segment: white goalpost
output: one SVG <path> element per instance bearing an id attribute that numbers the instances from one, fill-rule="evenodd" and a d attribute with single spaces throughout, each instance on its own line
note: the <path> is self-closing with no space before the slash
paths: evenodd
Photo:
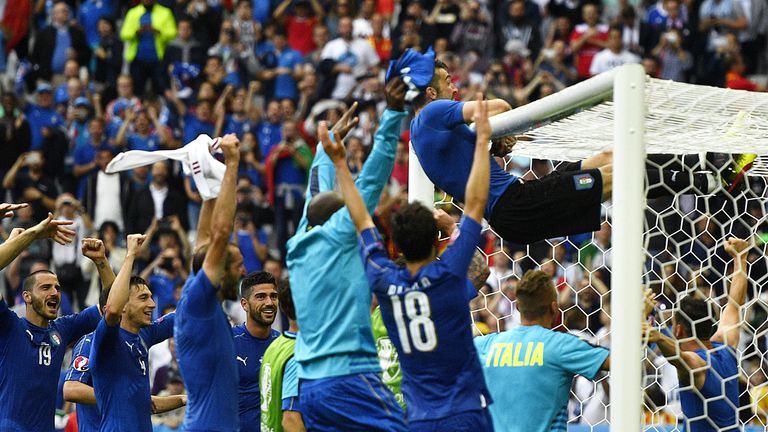
<path id="1" fill-rule="evenodd" d="M 602 402 L 606 417 L 584 430 L 615 430 L 625 432 L 641 431 L 648 422 L 648 402 L 643 395 L 649 387 L 643 364 L 657 362 L 643 347 L 641 334 L 643 296 L 641 286 L 650 282 L 672 283 L 668 271 L 692 278 L 716 256 L 718 245 L 708 244 L 702 247 L 710 255 L 698 267 L 679 257 L 702 248 L 701 221 L 706 218 L 705 231 L 732 235 L 743 230 L 754 236 L 757 225 L 765 220 L 764 212 L 757 213 L 745 205 L 738 208 L 739 217 L 753 213 L 754 226 L 735 227 L 736 222 L 719 222 L 714 215 L 723 209 L 713 209 L 695 197 L 692 212 L 689 203 L 677 193 L 658 217 L 650 221 L 646 201 L 646 154 L 701 154 L 707 152 L 768 154 L 768 95 L 663 81 L 647 77 L 641 65 L 626 65 L 584 81 L 541 99 L 491 118 L 492 137 L 524 133 L 534 140 L 518 142 L 511 155 L 554 161 L 580 161 L 603 150 L 613 149 L 613 193 L 611 202 L 604 204 L 604 223 L 611 231 L 609 250 L 600 251 L 603 261 L 610 252 L 610 329 L 608 336 L 611 350 L 610 399 Z M 514 297 L 501 288 L 503 283 L 521 275 L 513 271 L 500 277 L 496 292 L 487 293 L 475 312 L 492 316 L 500 330 L 514 314 Z M 435 207 L 435 189 L 422 169 L 411 145 L 409 163 L 409 200 Z M 508 252 L 504 240 L 497 239 L 499 246 L 489 256 L 505 255 L 514 267 L 533 253 L 529 246 L 515 254 Z M 667 232 L 662 219 L 669 215 L 680 218 L 679 229 L 690 233 L 689 237 L 679 240 L 675 231 Z M 657 231 L 668 237 L 665 253 L 649 252 L 651 237 Z M 668 412 L 680 419 L 679 407 L 674 400 L 677 391 L 654 379 L 667 393 Z M 757 157 L 750 174 L 763 176 L 768 175 L 768 158 Z M 588 281 L 596 270 L 579 262 L 557 269 L 565 274 L 579 266 Z M 569 241 L 561 239 L 549 242 L 553 260 L 557 259 L 556 249 Z M 567 312 L 582 308 L 577 299 L 563 314 L 563 323 Z M 461 207 L 444 195 L 437 203 Z M 580 260 L 584 245 L 572 243 Z M 607 309 L 601 300 L 608 294 L 602 291 L 598 315 Z M 577 298 L 585 288 L 569 287 Z M 722 302 L 722 294 L 710 294 L 712 300 Z M 589 321 L 596 312 L 580 311 Z M 766 199 L 764 195 L 756 200 L 764 210 Z M 693 289 L 687 284 L 685 290 L 677 291 L 679 297 Z M 579 415 L 584 415 L 587 403 L 582 400 Z M 753 371 L 741 370 L 742 374 L 752 378 Z M 511 305 L 498 307 L 498 299 Z"/>

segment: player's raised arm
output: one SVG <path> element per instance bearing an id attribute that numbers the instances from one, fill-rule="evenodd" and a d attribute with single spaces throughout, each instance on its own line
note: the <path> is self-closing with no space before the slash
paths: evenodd
<path id="1" fill-rule="evenodd" d="M 494 99 L 492 100 L 486 101 L 487 105 L 487 116 L 489 117 L 508 111 L 512 109 L 511 105 L 503 99 Z M 476 122 L 475 118 L 478 108 L 480 105 L 480 100 L 476 101 L 469 101 L 464 103 L 462 107 L 462 114 L 466 122 Z"/>
<path id="2" fill-rule="evenodd" d="M 195 247 L 199 247 L 206 244 L 210 241 L 214 209 L 217 201 L 217 198 L 203 201 L 198 219 Z"/>
<path id="3" fill-rule="evenodd" d="M 229 134 L 222 138 L 220 147 L 224 153 L 226 169 L 220 192 L 213 210 L 210 245 L 205 257 L 202 267 L 213 286 L 218 286 L 223 277 L 227 247 L 233 228 L 236 205 L 235 198 L 236 181 L 240 155 L 239 148 L 239 141 L 235 134 Z"/>
<path id="4" fill-rule="evenodd" d="M 728 294 L 728 302 L 723 311 L 716 333 L 712 336 L 711 341 L 723 343 L 735 348 L 739 344 L 741 322 L 740 313 L 740 309 L 746 299 L 746 293 L 748 285 L 747 276 L 747 251 L 749 247 L 749 243 L 745 240 L 731 237 L 725 242 L 724 247 L 725 251 L 734 259 L 732 278 Z"/>
<path id="5" fill-rule="evenodd" d="M 490 158 L 488 155 L 487 144 L 490 138 L 491 130 L 489 120 L 488 103 L 483 100 L 483 95 L 478 92 L 476 106 L 473 119 L 476 124 L 476 143 L 473 162 L 466 188 L 465 197 L 465 206 L 464 211 L 465 215 L 478 222 L 482 221 L 488 196 L 490 180 Z"/>
<path id="6" fill-rule="evenodd" d="M 661 333 L 658 329 L 647 322 L 643 322 L 642 331 L 643 337 L 647 339 L 648 344 L 655 343 L 661 352 L 671 365 L 675 367 L 677 371 L 678 378 L 681 382 L 688 383 L 693 383 L 698 389 L 703 386 L 706 375 L 706 362 L 694 352 L 690 351 L 685 351 L 680 348 L 678 341 Z"/>
<path id="7" fill-rule="evenodd" d="M 9 239 L 0 246 L 0 270 L 6 266 L 34 241 L 39 239 L 50 238 L 60 244 L 67 244 L 72 242 L 76 233 L 66 226 L 71 225 L 74 221 L 62 220 L 56 220 L 51 212 L 47 218 L 36 225 L 24 231 L 17 236 Z M 2 206 L 8 205 L 4 203 L 0 208 L 0 212 L 4 211 Z M 8 210 L 5 206 L 6 210 L 3 214 L 7 214 Z"/>
<path id="8" fill-rule="evenodd" d="M 381 117 L 379 126 L 375 133 L 373 148 L 356 181 L 356 185 L 369 212 L 373 212 L 379 202 L 382 191 L 392 173 L 397 145 L 403 119 L 406 115 L 404 104 L 407 87 L 400 78 L 393 78 L 387 84 L 385 90 L 387 102 L 387 108 Z"/>
<path id="9" fill-rule="evenodd" d="M 127 253 L 124 262 L 113 283 L 109 295 L 105 308 L 104 318 L 108 326 L 118 326 L 122 316 L 122 312 L 129 298 L 129 292 L 130 280 L 133 268 L 134 261 L 139 250 L 147 236 L 140 234 L 132 234 L 127 236 Z"/>
<path id="10" fill-rule="evenodd" d="M 338 132 L 334 132 L 335 138 L 335 143 L 331 141 L 326 122 L 321 122 L 318 127 L 319 138 L 326 153 L 333 162 L 336 170 L 338 182 L 346 205 L 358 233 L 366 229 L 374 226 L 373 222 L 359 193 L 353 180 L 346 161 L 346 153 L 342 139 Z"/>
<path id="11" fill-rule="evenodd" d="M 97 269 L 102 285 L 103 289 L 108 289 L 112 284 L 116 276 L 108 260 L 107 260 L 105 247 L 102 240 L 93 238 L 86 238 L 82 240 L 81 248 L 82 254 L 93 262 Z"/>

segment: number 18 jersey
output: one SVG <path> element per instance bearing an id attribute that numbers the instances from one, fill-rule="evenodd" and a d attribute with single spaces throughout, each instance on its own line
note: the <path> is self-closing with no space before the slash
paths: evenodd
<path id="1" fill-rule="evenodd" d="M 398 352 L 403 377 L 402 390 L 406 402 L 408 422 L 435 420 L 474 410 L 481 410 L 490 400 L 472 338 L 469 302 L 476 294 L 467 280 L 467 271 L 480 236 L 481 226 L 471 218 L 463 218 L 460 229 L 439 261 L 435 261 L 422 268 L 416 275 L 411 275 L 407 268 L 396 266 L 389 258 L 378 231 L 374 227 L 360 233 L 360 245 L 366 273 L 371 289 L 376 293 L 380 305 L 382 317 L 390 337 Z"/>

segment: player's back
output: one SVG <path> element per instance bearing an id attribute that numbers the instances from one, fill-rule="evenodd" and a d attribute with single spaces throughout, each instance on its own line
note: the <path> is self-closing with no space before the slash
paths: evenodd
<path id="1" fill-rule="evenodd" d="M 392 342 L 396 346 L 403 375 L 402 388 L 406 403 L 409 422 L 440 419 L 468 411 L 481 410 L 490 400 L 472 338 L 471 321 L 468 303 L 477 294 L 467 283 L 466 276 L 449 271 L 447 262 L 436 261 L 424 267 L 414 277 L 406 267 L 394 270 L 388 278 L 389 288 L 387 292 L 377 291 L 382 316 Z"/>
<path id="2" fill-rule="evenodd" d="M 217 289 L 213 286 L 203 270 L 189 277 L 182 291 L 182 296 L 177 308 L 174 331 L 179 367 L 187 389 L 188 397 L 184 423 L 186 431 L 207 431 L 214 432 L 237 431 L 239 423 L 238 414 L 238 376 L 232 332 L 231 328 L 217 296 Z"/>
<path id="3" fill-rule="evenodd" d="M 298 334 L 295 356 L 299 366 L 299 376 L 303 379 L 317 379 L 345 375 L 380 371 L 370 323 L 371 296 L 360 260 L 353 230 L 335 230 L 334 225 L 342 223 L 350 223 L 347 209 L 340 209 L 325 224 L 297 234 L 289 240 L 287 260 L 298 323 L 301 330 Z"/>
<path id="4" fill-rule="evenodd" d="M 687 430 L 694 432 L 724 431 L 737 430 L 737 419 L 736 410 L 739 406 L 739 375 L 738 362 L 732 347 L 712 341 L 713 350 L 700 349 L 695 351 L 697 355 L 707 362 L 708 367 L 704 384 L 700 390 L 691 390 L 689 385 L 686 389 L 680 389 L 679 395 L 683 413 L 686 419 L 701 417 L 700 419 L 692 421 L 686 421 Z"/>
<path id="5" fill-rule="evenodd" d="M 568 419 L 567 404 L 573 377 L 578 374 L 593 379 L 609 354 L 608 350 L 592 346 L 570 334 L 556 332 L 536 325 L 532 326 L 521 326 L 511 330 L 475 338 L 481 365 L 494 402 L 490 409 L 495 430 L 511 432 L 536 432 L 565 431 Z"/>

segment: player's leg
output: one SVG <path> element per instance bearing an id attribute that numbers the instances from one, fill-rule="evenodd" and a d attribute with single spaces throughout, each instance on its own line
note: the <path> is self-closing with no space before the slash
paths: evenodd
<path id="1" fill-rule="evenodd" d="M 612 183 L 611 165 L 597 169 L 563 172 L 557 170 L 537 180 L 512 183 L 494 206 L 489 222 L 491 226 L 498 235 L 509 242 L 521 244 L 528 244 L 545 239 L 599 230 L 601 222 L 601 204 L 604 195 L 603 188 L 609 188 L 608 194 Z M 606 179 L 602 178 L 605 172 Z"/>
<path id="2" fill-rule="evenodd" d="M 318 431 L 354 431 L 403 432 L 407 430 L 402 410 L 392 394 L 382 381 L 379 375 L 374 373 L 367 373 L 300 382 L 300 398 L 302 402 L 302 414 L 307 430 Z"/>

